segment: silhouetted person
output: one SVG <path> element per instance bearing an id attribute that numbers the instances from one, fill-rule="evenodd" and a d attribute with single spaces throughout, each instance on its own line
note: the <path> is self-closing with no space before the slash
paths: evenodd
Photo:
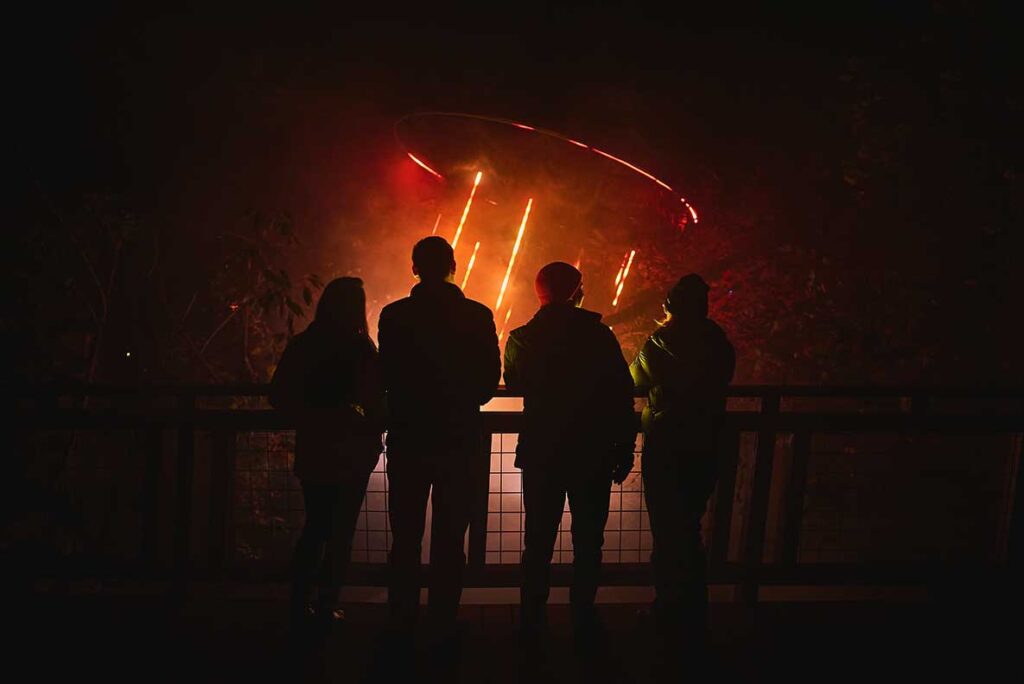
<path id="1" fill-rule="evenodd" d="M 412 252 L 413 272 L 420 280 L 409 296 L 384 307 L 379 320 L 380 355 L 389 411 L 387 445 L 390 519 L 392 535 L 389 596 L 392 630 L 402 649 L 411 645 L 420 591 L 420 562 L 427 501 L 431 495 L 432 511 L 428 613 L 434 637 L 442 644 L 452 645 L 465 565 L 464 540 L 471 514 L 472 494 L 470 478 L 475 459 L 486 458 L 481 445 L 480 406 L 492 398 L 500 378 L 500 358 L 493 316 L 486 306 L 466 298 L 452 280 L 456 267 L 452 247 L 441 237 L 428 237 L 418 242 Z"/>
<path id="2" fill-rule="evenodd" d="M 525 516 L 525 539 L 522 559 L 521 620 L 525 645 L 534 647 L 543 633 L 550 580 L 550 562 L 567 495 L 572 516 L 574 570 L 570 601 L 578 642 L 587 643 L 601 632 L 594 606 L 612 481 L 621 483 L 631 470 L 637 429 L 633 404 L 633 384 L 617 339 L 598 314 L 579 308 L 583 297 L 582 274 L 568 263 L 554 262 L 541 269 L 534 284 L 541 306 L 529 323 L 511 332 L 505 350 L 505 383 L 510 390 L 524 396 L 523 426 L 518 441 L 516 465 L 522 469 Z"/>
<path id="3" fill-rule="evenodd" d="M 364 289 L 359 278 L 337 278 L 324 287 L 313 322 L 287 345 L 274 374 L 270 391 L 271 405 L 294 415 L 297 424 L 294 471 L 302 483 L 306 520 L 293 557 L 290 614 L 292 629 L 306 625 L 307 605 L 314 583 L 319 587 L 313 615 L 321 626 L 329 627 L 335 615 L 338 597 L 350 559 L 353 533 L 370 476 L 382 450 L 383 412 L 383 390 L 380 382 L 377 352 L 367 332 Z"/>
<path id="4" fill-rule="evenodd" d="M 735 350 L 720 327 L 708 318 L 708 286 L 700 276 L 691 273 L 681 278 L 668 294 L 664 303 L 666 320 L 647 340 L 630 368 L 637 387 L 648 392 L 648 405 L 643 414 L 644 441 L 642 471 L 653 539 L 652 559 L 656 592 L 654 613 L 662 635 L 671 640 L 682 636 L 686 645 L 701 648 L 707 643 L 707 614 L 706 559 L 700 536 L 700 522 L 718 475 L 715 439 L 716 419 L 725 412 L 727 388 L 735 371 Z"/>

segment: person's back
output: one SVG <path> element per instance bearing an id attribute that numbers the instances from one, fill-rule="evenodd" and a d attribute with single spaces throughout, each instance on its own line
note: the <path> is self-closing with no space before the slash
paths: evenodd
<path id="1" fill-rule="evenodd" d="M 506 387 L 524 396 L 523 427 L 519 440 L 520 464 L 532 459 L 592 458 L 593 454 L 577 447 L 592 443 L 605 445 L 633 432 L 631 385 L 618 343 L 610 329 L 601 322 L 601 315 L 566 303 L 557 303 L 542 307 L 529 323 L 511 332 L 506 348 Z"/>
<path id="2" fill-rule="evenodd" d="M 636 432 L 632 382 L 618 343 L 611 330 L 601 323 L 599 314 L 578 308 L 582 301 L 582 274 L 571 265 L 556 261 L 540 270 L 535 283 L 541 306 L 533 320 L 511 333 L 505 352 L 505 379 L 507 388 L 524 396 L 524 420 L 518 443 L 516 465 L 522 469 L 523 506 L 526 512 L 521 595 L 521 623 L 525 642 L 537 646 L 543 637 L 552 553 L 567 497 L 573 520 L 572 530 L 574 569 L 570 600 L 577 637 L 593 647 L 601 631 L 594 604 L 598 584 L 604 528 L 607 520 L 612 480 L 622 483 L 632 466 Z"/>
<path id="3" fill-rule="evenodd" d="M 707 615 L 706 562 L 700 534 L 700 521 L 717 479 L 716 418 L 725 411 L 727 389 L 735 368 L 735 352 L 721 328 L 708 318 L 708 285 L 693 273 L 680 279 L 667 295 L 664 307 L 668 319 L 645 343 L 630 369 L 637 387 L 649 393 L 643 421 L 644 439 L 642 471 L 653 542 L 652 562 L 655 576 L 655 612 L 666 649 L 666 658 L 684 657 L 688 668 L 707 657 Z"/>
<path id="4" fill-rule="evenodd" d="M 322 625 L 329 625 L 337 612 L 335 608 L 351 554 L 352 537 L 369 476 L 381 453 L 384 411 L 376 349 L 367 334 L 364 291 L 359 278 L 337 278 L 326 286 L 319 300 L 314 322 L 289 342 L 275 370 L 270 389 L 271 405 L 289 414 L 296 423 L 295 473 L 302 483 L 305 520 L 292 563 L 291 627 L 300 629 L 307 621 L 307 602 L 314 583 L 320 584 L 315 614 Z"/>
<path id="5" fill-rule="evenodd" d="M 500 361 L 498 355 L 492 314 L 485 306 L 465 297 L 456 285 L 444 281 L 422 282 L 414 287 L 410 296 L 386 306 L 380 316 L 379 338 L 389 409 L 389 431 L 396 434 L 408 429 L 427 435 L 460 428 L 475 421 L 479 414 L 479 407 L 493 396 L 500 374 Z"/>
<path id="6" fill-rule="evenodd" d="M 485 306 L 467 299 L 451 281 L 456 266 L 452 249 L 442 238 L 432 237 L 419 241 L 413 251 L 413 271 L 420 279 L 409 297 L 384 307 L 379 320 L 380 359 L 389 412 L 387 451 L 391 534 L 389 601 L 391 612 L 391 634 L 402 655 L 409 656 L 420 596 L 420 557 L 428 497 L 432 503 L 429 601 L 428 606 L 432 634 L 445 647 L 454 644 L 455 617 L 460 598 L 465 561 L 463 546 L 472 508 L 471 474 L 477 471 L 478 459 L 486 458 L 482 446 L 479 419 L 480 406 L 494 395 L 500 376 L 500 360 L 493 316 Z"/>

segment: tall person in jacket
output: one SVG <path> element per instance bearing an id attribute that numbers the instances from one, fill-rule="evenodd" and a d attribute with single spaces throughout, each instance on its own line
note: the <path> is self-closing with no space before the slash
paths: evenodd
<path id="1" fill-rule="evenodd" d="M 323 289 L 313 322 L 287 345 L 271 381 L 270 400 L 273 406 L 292 415 L 297 426 L 294 471 L 301 482 L 305 508 L 305 523 L 293 556 L 290 616 L 293 629 L 311 624 L 310 617 L 326 628 L 340 613 L 336 606 L 351 555 L 353 534 L 370 475 L 382 451 L 384 403 L 376 349 L 367 332 L 364 290 L 361 279 L 348 277 L 335 279 Z M 314 606 L 307 605 L 315 584 L 319 591 Z"/>
<path id="2" fill-rule="evenodd" d="M 500 377 L 500 356 L 492 312 L 486 306 L 466 298 L 453 281 L 456 266 L 452 247 L 441 237 L 427 237 L 416 244 L 412 253 L 412 271 L 420 281 L 406 298 L 387 305 L 380 314 L 379 329 L 380 356 L 389 414 L 387 442 L 387 469 L 392 540 L 389 593 L 392 632 L 401 643 L 395 646 L 408 651 L 417 617 L 420 589 L 420 559 L 428 495 L 432 506 L 428 616 L 432 634 L 443 646 L 454 645 L 456 615 L 462 591 L 465 561 L 464 542 L 472 507 L 471 475 L 486 456 L 481 443 L 480 407 L 494 396 Z"/>
<path id="3" fill-rule="evenodd" d="M 541 269 L 534 284 L 541 307 L 527 324 L 512 331 L 505 349 L 505 383 L 509 390 L 524 395 L 523 426 L 518 440 L 516 465 L 522 469 L 525 534 L 522 562 L 521 623 L 525 645 L 535 644 L 543 634 L 550 581 L 550 565 L 557 533 L 567 496 L 572 516 L 573 573 L 570 600 L 577 642 L 586 645 L 602 634 L 594 606 L 602 554 L 603 534 L 608 515 L 611 483 L 624 481 L 633 465 L 633 450 L 638 429 L 633 406 L 633 384 L 617 339 L 597 313 L 582 309 L 583 285 L 581 272 L 567 263 L 554 262 Z"/>
<path id="4" fill-rule="evenodd" d="M 684 645 L 702 650 L 707 640 L 707 616 L 706 559 L 700 536 L 700 521 L 717 480 L 716 424 L 726 407 L 726 393 L 735 369 L 735 351 L 721 328 L 708 317 L 708 285 L 696 273 L 683 276 L 669 292 L 664 302 L 665 322 L 648 338 L 630 368 L 637 388 L 648 393 L 648 405 L 643 414 L 644 445 L 642 459 L 642 470 L 653 539 L 652 561 L 655 578 L 655 617 L 662 634 L 678 645 L 678 637 L 683 637 Z"/>

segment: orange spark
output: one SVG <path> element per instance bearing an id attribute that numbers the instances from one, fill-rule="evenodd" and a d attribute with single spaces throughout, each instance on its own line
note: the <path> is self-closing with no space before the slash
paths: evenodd
<path id="1" fill-rule="evenodd" d="M 440 219 L 441 219 L 442 214 L 438 214 L 437 218 L 435 221 L 431 235 L 436 235 Z"/>
<path id="2" fill-rule="evenodd" d="M 428 165 L 419 159 L 410 152 L 407 152 L 407 154 L 411 160 L 431 174 L 440 180 L 443 180 L 443 176 Z"/>
<path id="3" fill-rule="evenodd" d="M 476 190 L 482 178 L 482 172 L 478 172 L 476 175 L 475 180 L 465 207 L 459 224 L 452 243 L 453 250 L 457 245 L 466 220 L 471 207 Z"/>
<path id="4" fill-rule="evenodd" d="M 628 259 L 628 255 L 624 255 L 624 257 L 616 276 L 615 281 L 615 286 L 618 286 L 622 279 L 625 268 L 626 263 Z"/>
<path id="5" fill-rule="evenodd" d="M 462 281 L 461 289 L 465 290 L 469 277 L 474 265 L 478 250 L 481 242 L 477 241 L 474 247 L 472 255 L 468 263 L 466 271 L 463 282 Z"/>
<path id="6" fill-rule="evenodd" d="M 635 250 L 631 250 L 628 259 L 622 272 L 621 280 L 618 280 L 618 285 L 615 297 L 611 306 L 616 307 L 624 286 L 625 281 L 627 277 L 636 252 Z"/>
<path id="7" fill-rule="evenodd" d="M 503 325 L 500 332 L 498 336 L 499 344 L 501 341 L 505 333 L 507 326 L 509 320 L 512 312 L 512 307 L 510 306 L 507 311 L 504 320 Z"/>
<path id="8" fill-rule="evenodd" d="M 496 310 L 500 308 L 517 255 L 520 248 L 521 242 L 532 206 L 532 198 L 529 198 L 511 255 L 505 275 L 500 289 L 499 294 L 495 308 Z"/>

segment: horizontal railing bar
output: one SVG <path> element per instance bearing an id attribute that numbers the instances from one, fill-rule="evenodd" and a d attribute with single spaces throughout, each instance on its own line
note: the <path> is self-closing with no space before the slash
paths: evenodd
<path id="1" fill-rule="evenodd" d="M 730 398 L 756 398 L 770 396 L 789 398 L 908 398 L 918 396 L 937 398 L 1024 399 L 1024 387 L 1005 386 L 977 387 L 955 386 L 849 386 L 827 385 L 737 385 L 729 388 L 727 394 Z M 126 385 L 108 385 L 40 384 L 36 385 L 8 385 L 3 389 L 8 396 L 19 398 L 66 396 L 138 396 L 167 397 L 190 396 L 200 397 L 263 396 L 268 394 L 270 386 L 266 384 L 237 384 L 215 385 L 180 384 Z M 514 398 L 522 396 L 499 386 L 495 398 Z M 642 392 L 636 396 L 645 396 Z"/>

